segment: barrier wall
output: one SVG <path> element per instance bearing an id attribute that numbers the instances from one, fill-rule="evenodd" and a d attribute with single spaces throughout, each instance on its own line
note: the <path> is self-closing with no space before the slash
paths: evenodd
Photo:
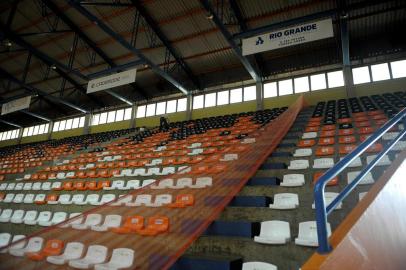
<path id="1" fill-rule="evenodd" d="M 327 255 L 314 254 L 305 264 L 301 269 L 306 270 L 320 269 L 324 270 L 355 269 L 360 270 L 405 269 L 406 261 L 405 251 L 406 249 L 406 217 L 405 213 L 406 205 L 406 183 L 405 179 L 406 167 L 406 151 L 403 151 L 384 174 L 380 178 L 366 195 L 344 220 L 334 232 L 330 238 L 330 242 L 334 250 Z"/>

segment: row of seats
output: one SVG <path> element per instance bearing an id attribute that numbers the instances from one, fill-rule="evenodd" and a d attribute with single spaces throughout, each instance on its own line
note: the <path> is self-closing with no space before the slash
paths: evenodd
<path id="1" fill-rule="evenodd" d="M 78 242 L 70 242 L 66 244 L 62 241 L 58 239 L 51 239 L 47 241 L 41 237 L 32 237 L 27 240 L 24 235 L 11 235 L 7 233 L 0 233 L 0 250 L 1 254 L 7 252 L 12 255 L 17 257 L 21 257 L 25 256 L 31 260 L 36 261 L 46 260 L 48 263 L 56 265 L 68 265 L 73 268 L 80 269 L 88 269 L 93 268 L 96 270 L 107 270 L 128 268 L 133 266 L 135 254 L 134 250 L 127 248 L 117 248 L 113 249 L 110 258 L 108 248 L 101 245 L 90 245 L 86 248 L 85 244 Z M 9 244 L 13 244 L 6 249 L 1 249 Z"/>

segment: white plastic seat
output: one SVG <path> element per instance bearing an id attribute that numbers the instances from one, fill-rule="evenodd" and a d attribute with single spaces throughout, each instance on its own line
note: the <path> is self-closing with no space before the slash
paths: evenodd
<path id="1" fill-rule="evenodd" d="M 200 148 L 195 148 L 189 153 L 187 154 L 191 156 L 195 155 L 199 155 L 203 153 L 204 149 Z"/>
<path id="2" fill-rule="evenodd" d="M 153 168 L 149 168 L 142 176 L 149 176 L 160 175 L 160 168 L 158 167 L 151 167 Z"/>
<path id="3" fill-rule="evenodd" d="M 150 185 L 156 182 L 156 180 L 154 179 L 146 179 L 148 180 L 143 180 L 142 183 L 141 188 L 142 188 L 146 186 Z"/>
<path id="4" fill-rule="evenodd" d="M 100 205 L 100 195 L 98 194 L 88 194 L 85 201 L 86 201 L 87 204 L 92 205 Z"/>
<path id="5" fill-rule="evenodd" d="M 16 244 L 12 244 L 8 249 L 9 253 L 13 252 L 15 250 L 19 250 L 25 247 L 27 243 L 27 241 L 22 239 L 26 238 L 25 237 L 25 235 L 14 235 L 12 240 L 11 243 L 15 243 Z"/>
<path id="6" fill-rule="evenodd" d="M 35 195 L 34 202 L 45 202 L 46 196 L 47 195 L 42 193 L 40 194 Z M 55 202 L 47 202 L 50 204 L 57 203 Z"/>
<path id="7" fill-rule="evenodd" d="M 81 224 L 83 221 L 83 216 L 79 217 L 82 213 L 70 213 L 68 219 L 74 219 L 63 224 L 59 225 L 59 227 L 64 228 L 66 228 L 72 226 L 74 224 Z M 78 218 L 75 218 L 76 217 Z"/>
<path id="8" fill-rule="evenodd" d="M 261 224 L 260 235 L 254 237 L 254 241 L 259 243 L 270 244 L 284 244 L 288 242 L 291 238 L 290 229 L 289 223 L 284 221 L 274 220 L 273 221 L 269 221 L 261 222 Z"/>
<path id="9" fill-rule="evenodd" d="M 318 136 L 317 132 L 307 132 L 302 134 L 302 139 L 313 139 L 317 137 Z"/>
<path id="10" fill-rule="evenodd" d="M 23 218 L 25 213 L 25 211 L 20 209 L 21 210 L 16 210 L 14 211 L 12 217 L 11 215 L 10 221 L 11 223 L 20 224 L 23 222 Z"/>
<path id="11" fill-rule="evenodd" d="M 406 141 L 398 141 L 391 149 L 391 151 L 402 151 L 406 149 Z"/>
<path id="12" fill-rule="evenodd" d="M 66 179 L 66 174 L 63 172 L 59 172 L 58 174 L 57 172 L 56 178 L 61 180 Z"/>
<path id="13" fill-rule="evenodd" d="M 55 212 L 51 220 L 47 222 L 41 222 L 43 223 L 38 225 L 45 226 L 50 226 L 58 224 L 66 220 L 68 215 L 67 214 L 66 212 Z"/>
<path id="14" fill-rule="evenodd" d="M 49 226 L 47 225 L 51 218 L 52 214 L 50 211 L 44 211 L 40 212 L 38 217 L 35 223 L 41 226 Z M 35 225 L 36 224 L 29 224 L 31 225 Z M 42 225 L 43 224 L 45 225 Z"/>
<path id="15" fill-rule="evenodd" d="M 18 203 L 16 204 L 21 203 L 22 203 L 24 199 L 25 194 L 19 193 L 20 194 L 16 194 L 13 199 L 12 202 L 13 203 Z"/>
<path id="16" fill-rule="evenodd" d="M 176 172 L 176 168 L 171 166 L 169 167 L 164 167 L 161 172 L 160 172 L 156 175 L 164 176 L 168 175 L 173 174 Z"/>
<path id="17" fill-rule="evenodd" d="M 110 204 L 112 206 L 119 206 L 126 205 L 126 203 L 131 203 L 133 201 L 133 197 L 132 195 L 122 194 L 123 195 L 119 195 L 119 198 L 116 200 L 117 201 Z"/>
<path id="18" fill-rule="evenodd" d="M 23 190 L 27 190 L 27 191 L 32 189 L 32 183 L 25 183 L 23 189 Z"/>
<path id="19" fill-rule="evenodd" d="M 158 207 L 163 206 L 163 205 L 172 203 L 172 195 L 170 194 L 160 194 L 155 196 L 155 201 L 152 203 L 146 203 L 146 206 L 151 207 Z"/>
<path id="20" fill-rule="evenodd" d="M 292 193 L 277 193 L 279 194 L 275 194 L 273 199 L 273 203 L 269 205 L 269 208 L 274 209 L 284 210 L 293 209 L 297 208 L 299 205 L 299 199 L 298 194 Z"/>
<path id="21" fill-rule="evenodd" d="M 359 183 L 359 185 L 365 185 L 372 184 L 374 183 L 374 179 L 371 172 L 368 172 L 364 177 Z M 359 175 L 360 171 L 354 171 L 352 172 L 348 172 L 347 176 L 348 182 L 348 184 L 352 182 L 355 178 L 356 177 Z"/>
<path id="22" fill-rule="evenodd" d="M 152 203 L 152 195 L 148 194 L 141 194 L 136 196 L 135 201 L 133 204 L 125 204 L 128 206 L 138 206 L 150 204 Z"/>
<path id="23" fill-rule="evenodd" d="M 367 193 L 368 192 L 360 192 L 358 195 L 358 201 L 360 201 L 364 198 Z"/>
<path id="24" fill-rule="evenodd" d="M 34 210 L 29 210 L 31 211 L 27 211 L 23 219 L 23 223 L 27 225 L 34 224 L 36 223 L 36 220 L 38 215 L 38 211 Z"/>
<path id="25" fill-rule="evenodd" d="M 62 183 L 60 182 L 52 182 L 51 189 L 56 189 L 54 188 L 59 189 L 62 185 Z"/>
<path id="26" fill-rule="evenodd" d="M 229 161 L 238 160 L 238 154 L 231 153 L 229 154 L 225 154 L 223 158 L 219 160 L 222 161 Z"/>
<path id="27" fill-rule="evenodd" d="M 92 230 L 101 232 L 104 231 L 108 231 L 109 228 L 113 228 L 120 227 L 122 219 L 122 216 L 118 215 L 106 215 L 104 222 L 100 225 L 92 225 L 91 228 Z"/>
<path id="28" fill-rule="evenodd" d="M 72 204 L 71 195 L 69 194 L 61 194 L 59 197 L 57 202 L 51 202 L 54 204 L 58 203 L 64 205 L 68 205 Z"/>
<path id="29" fill-rule="evenodd" d="M 81 269 L 88 269 L 92 267 L 96 264 L 100 264 L 105 262 L 107 258 L 107 254 L 108 250 L 107 247 L 100 245 L 90 245 L 84 258 L 75 260 L 70 260 L 68 264 L 72 267 L 74 268 Z"/>
<path id="30" fill-rule="evenodd" d="M 167 179 L 163 179 L 159 181 L 159 182 L 154 185 L 150 186 L 151 189 L 161 189 L 172 188 L 174 185 L 174 179 L 168 178 Z"/>
<path id="31" fill-rule="evenodd" d="M 0 190 L 2 191 L 6 190 L 8 183 L 1 183 L 0 186 Z"/>
<path id="32" fill-rule="evenodd" d="M 7 233 L 0 233 L 0 253 L 5 253 L 6 251 L 7 250 L 2 250 L 2 248 L 6 246 L 10 243 L 12 238 L 11 234 Z"/>
<path id="33" fill-rule="evenodd" d="M 151 162 L 150 162 L 144 165 L 147 166 L 154 166 L 161 165 L 162 163 L 162 159 L 158 158 L 160 159 L 152 159 Z"/>
<path id="34" fill-rule="evenodd" d="M 192 148 L 196 148 L 201 147 L 202 144 L 200 143 L 193 143 L 190 145 L 186 147 L 190 149 Z"/>
<path id="35" fill-rule="evenodd" d="M 307 157 L 312 155 L 312 149 L 310 148 L 300 148 L 296 149 L 293 155 L 295 157 Z"/>
<path id="36" fill-rule="evenodd" d="M 327 207 L 338 195 L 338 193 L 334 192 L 325 192 L 324 194 L 325 202 L 325 206 Z M 333 210 L 338 210 L 342 208 L 342 202 L 338 203 L 340 204 Z M 312 204 L 312 209 L 315 209 L 315 203 Z"/>
<path id="37" fill-rule="evenodd" d="M 30 180 L 31 176 L 31 174 L 26 174 L 23 176 L 23 180 Z"/>
<path id="38" fill-rule="evenodd" d="M 259 262 L 245 262 L 244 264 L 243 262 L 242 270 L 276 270 L 278 269 L 277 266 L 274 265 L 269 263 Z"/>
<path id="39" fill-rule="evenodd" d="M 383 133 L 382 139 L 385 140 L 393 140 L 401 133 L 397 132 L 388 132 L 384 134 Z"/>
<path id="40" fill-rule="evenodd" d="M 112 201 L 116 199 L 116 195 L 114 194 L 103 194 L 100 200 L 100 202 L 98 202 L 98 205 L 101 205 Z"/>
<path id="41" fill-rule="evenodd" d="M 32 186 L 32 190 L 38 191 L 42 189 L 41 188 L 42 183 L 40 182 L 35 182 Z"/>
<path id="42" fill-rule="evenodd" d="M 362 166 L 362 162 L 360 157 L 358 157 L 347 166 L 350 168 L 358 167 Z M 345 157 L 341 157 L 340 160 L 341 160 Z"/>
<path id="43" fill-rule="evenodd" d="M 23 190 L 24 184 L 25 183 L 17 183 L 14 189 L 14 190 L 18 191 Z"/>
<path id="44" fill-rule="evenodd" d="M 125 185 L 124 189 L 119 189 L 122 190 L 126 190 L 139 189 L 140 187 L 141 181 L 139 180 L 134 180 L 136 179 L 127 181 L 126 186 Z"/>
<path id="45" fill-rule="evenodd" d="M 316 221 L 306 221 L 308 222 L 303 222 L 299 223 L 299 232 L 298 236 L 295 240 L 295 244 L 303 246 L 318 247 L 317 228 Z M 331 227 L 329 223 L 327 223 L 327 230 L 328 238 L 331 234 Z"/>
<path id="46" fill-rule="evenodd" d="M 292 160 L 291 159 L 290 164 L 288 167 L 289 170 L 299 170 L 308 169 L 309 167 L 309 161 L 307 160 Z"/>
<path id="47" fill-rule="evenodd" d="M 129 177 L 133 176 L 133 169 L 123 169 L 125 170 L 121 170 L 120 173 L 120 174 L 113 175 L 113 177 Z"/>
<path id="48" fill-rule="evenodd" d="M 189 187 L 191 188 L 204 188 L 212 186 L 212 177 L 199 177 L 196 179 L 196 183 L 193 185 Z"/>
<path id="49" fill-rule="evenodd" d="M 56 256 L 48 256 L 46 260 L 51 264 L 62 265 L 66 264 L 69 261 L 78 259 L 82 257 L 84 250 L 84 246 L 82 243 L 78 242 L 71 242 L 66 245 L 64 252 L 60 255 Z"/>
<path id="50" fill-rule="evenodd" d="M 85 203 L 85 195 L 83 194 L 76 194 L 72 196 L 72 204 L 79 205 L 84 205 Z"/>
<path id="51" fill-rule="evenodd" d="M 125 190 L 125 181 L 121 180 L 114 180 L 111 185 L 110 187 L 105 186 L 105 187 L 102 188 L 105 190 L 114 190 L 116 189 L 121 190 Z"/>
<path id="52" fill-rule="evenodd" d="M 55 180 L 56 179 L 56 175 L 50 175 L 52 174 L 48 175 L 48 180 Z"/>
<path id="53" fill-rule="evenodd" d="M 305 178 L 303 174 L 288 174 L 283 176 L 283 180 L 280 184 L 280 186 L 289 187 L 296 187 L 303 186 L 305 183 Z"/>
<path id="54" fill-rule="evenodd" d="M 146 172 L 145 168 L 136 168 L 138 169 L 134 169 L 132 175 L 130 176 L 145 176 Z"/>
<path id="55" fill-rule="evenodd" d="M 157 147 L 155 147 L 157 148 L 152 150 L 155 152 L 160 152 L 165 150 L 168 148 L 165 146 L 159 146 Z"/>
<path id="56" fill-rule="evenodd" d="M 14 189 L 16 185 L 16 183 L 9 183 L 7 186 L 6 190 L 10 191 L 14 190 Z"/>
<path id="57" fill-rule="evenodd" d="M 41 187 L 42 190 L 46 191 L 51 190 L 51 182 L 44 182 Z"/>
<path id="58" fill-rule="evenodd" d="M 69 178 L 71 178 L 75 176 L 75 172 L 71 171 L 72 172 L 67 172 L 64 179 Z"/>
<path id="59" fill-rule="evenodd" d="M 180 178 L 176 180 L 176 185 L 173 185 L 168 188 L 177 189 L 190 188 L 193 184 L 193 179 L 191 178 Z"/>
<path id="60" fill-rule="evenodd" d="M 319 159 L 314 159 L 313 168 L 316 169 L 325 169 L 330 168 L 334 166 L 334 159 L 332 158 L 317 158 Z"/>
<path id="61" fill-rule="evenodd" d="M 388 155 L 384 155 L 375 166 L 386 166 L 391 164 L 391 162 Z M 371 155 L 366 157 L 367 164 L 369 164 L 378 156 L 376 155 Z"/>
<path id="62" fill-rule="evenodd" d="M 115 155 L 117 156 L 113 156 L 112 161 L 121 160 L 122 158 L 122 156 L 120 155 Z"/>
<path id="63" fill-rule="evenodd" d="M 116 270 L 120 269 L 129 268 L 133 265 L 134 259 L 134 252 L 132 249 L 124 248 L 117 248 L 113 250 L 112 255 L 108 263 L 100 264 L 95 265 L 95 270 Z"/>
<path id="64" fill-rule="evenodd" d="M 88 215 L 87 215 L 83 223 L 79 224 L 72 224 L 71 227 L 75 229 L 82 230 L 84 230 L 89 228 L 92 226 L 99 225 L 102 221 L 102 215 L 98 214 L 90 214 Z"/>
<path id="65" fill-rule="evenodd" d="M 15 194 L 13 193 L 7 193 L 3 200 L 3 203 L 8 203 L 12 202 L 15 196 Z"/>
<path id="66" fill-rule="evenodd" d="M 254 138 L 244 138 L 241 142 L 241 144 L 251 144 L 256 142 L 256 139 Z"/>
<path id="67" fill-rule="evenodd" d="M 42 248 L 44 243 L 44 239 L 41 237 L 33 237 L 29 239 L 26 246 L 21 248 L 11 248 L 10 247 L 9 252 L 11 255 L 21 257 L 25 255 L 25 253 L 30 252 L 39 252 Z"/>

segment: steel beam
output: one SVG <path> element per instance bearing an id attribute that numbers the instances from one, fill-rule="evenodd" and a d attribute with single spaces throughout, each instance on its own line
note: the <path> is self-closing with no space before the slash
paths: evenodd
<path id="1" fill-rule="evenodd" d="M 4 69 L 0 68 L 0 76 L 2 76 L 12 82 L 17 84 L 31 94 L 34 94 L 39 95 L 51 101 L 65 105 L 81 112 L 85 113 L 89 112 L 87 110 L 71 103 L 60 98 L 54 97 L 49 95 L 45 92 L 39 89 L 29 85 L 21 81 L 6 71 Z M 11 100 L 4 100 L 0 102 L 2 103 L 6 103 L 7 102 Z"/>
<path id="2" fill-rule="evenodd" d="M 132 7 L 133 5 L 134 4 L 128 3 L 110 2 L 102 2 L 84 1 L 79 1 L 81 6 L 98 6 L 115 7 Z"/>
<path id="3" fill-rule="evenodd" d="M 102 30 L 118 42 L 124 47 L 129 50 L 148 65 L 156 73 L 161 76 L 172 84 L 182 92 L 182 93 L 187 94 L 188 90 L 185 88 L 177 81 L 171 76 L 150 60 L 142 53 L 142 51 L 134 47 L 128 42 L 120 35 L 114 31 L 109 27 L 101 20 L 91 13 L 86 9 L 84 7 L 80 6 L 79 2 L 72 0 L 67 1 L 73 8 L 99 27 Z"/>
<path id="4" fill-rule="evenodd" d="M 1 119 L 0 118 L 0 122 L 6 124 L 19 128 L 22 128 L 22 126 L 8 121 Z"/>
<path id="5" fill-rule="evenodd" d="M 131 62 L 121 65 L 117 65 L 109 69 L 104 70 L 90 74 L 87 75 L 87 77 L 89 77 L 91 79 L 97 78 L 106 75 L 108 75 L 128 69 L 144 64 L 145 63 L 141 60 L 138 60 Z"/>
<path id="6" fill-rule="evenodd" d="M 41 119 L 45 121 L 50 122 L 51 120 L 51 119 L 41 115 L 31 112 L 27 110 L 21 110 L 20 112 L 24 113 L 31 116 Z"/>
<path id="7" fill-rule="evenodd" d="M 201 5 L 205 8 L 208 13 L 213 17 L 212 19 L 215 24 L 220 30 L 223 35 L 229 44 L 233 49 L 238 58 L 248 72 L 255 81 L 257 82 L 261 81 L 261 77 L 253 67 L 246 57 L 243 56 L 242 53 L 240 46 L 234 41 L 233 37 L 226 27 L 224 25 L 222 21 L 218 16 L 211 5 L 208 0 L 200 0 Z"/>
<path id="8" fill-rule="evenodd" d="M 7 19 L 6 25 L 9 29 L 10 28 L 16 12 L 17 11 L 17 7 L 20 1 L 21 0 L 14 0 L 14 3 L 13 1 L 12 5 L 9 15 Z"/>
<path id="9" fill-rule="evenodd" d="M 201 84 L 197 77 L 193 73 L 191 69 L 174 48 L 169 40 L 159 27 L 158 22 L 154 20 L 147 10 L 143 5 L 141 1 L 135 0 L 130 0 L 136 8 L 140 14 L 158 37 L 166 48 L 171 54 L 193 83 L 196 88 L 201 90 Z"/>

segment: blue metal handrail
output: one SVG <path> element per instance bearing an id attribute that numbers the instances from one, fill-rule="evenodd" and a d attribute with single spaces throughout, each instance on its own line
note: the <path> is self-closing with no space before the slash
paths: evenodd
<path id="1" fill-rule="evenodd" d="M 372 135 L 363 142 L 354 150 L 326 172 L 317 182 L 314 187 L 314 194 L 316 214 L 317 230 L 319 247 L 318 248 L 318 253 L 328 253 L 333 249 L 329 244 L 327 232 L 327 217 L 349 194 L 363 178 L 379 161 L 406 133 L 406 108 L 402 110 L 386 123 Z M 326 208 L 324 196 L 325 188 L 328 182 L 339 174 L 358 157 L 370 147 L 396 124 L 403 119 L 404 128 L 397 137 L 388 144 L 377 156 L 373 161 L 366 166 L 354 180 L 343 189 L 340 193 Z"/>

